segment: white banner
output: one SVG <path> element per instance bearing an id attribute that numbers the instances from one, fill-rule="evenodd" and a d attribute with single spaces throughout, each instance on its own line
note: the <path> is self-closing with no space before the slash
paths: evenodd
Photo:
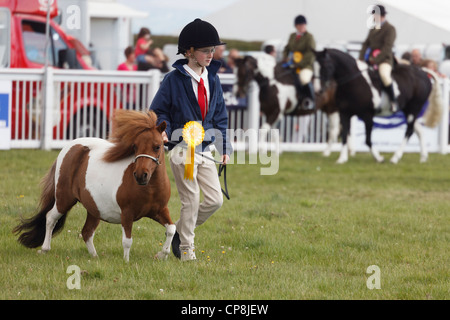
<path id="1" fill-rule="evenodd" d="M 397 116 L 385 117 L 375 117 L 374 120 L 375 125 L 372 131 L 372 144 L 381 152 L 395 152 L 400 146 L 405 136 L 406 128 L 407 127 L 402 113 L 401 114 L 401 118 Z M 352 122 L 352 128 L 354 139 L 354 146 L 356 151 L 363 152 L 370 151 L 365 142 L 366 138 L 364 121 L 358 120 Z M 433 129 L 423 126 L 424 139 L 428 152 L 439 152 L 439 127 Z M 405 148 L 405 152 L 420 152 L 420 145 L 418 137 L 414 132 Z M 421 117 L 417 121 L 422 122 Z"/>

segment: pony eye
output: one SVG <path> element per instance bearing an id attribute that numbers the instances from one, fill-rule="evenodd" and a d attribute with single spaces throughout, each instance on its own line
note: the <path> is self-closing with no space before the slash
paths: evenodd
<path id="1" fill-rule="evenodd" d="M 158 146 L 154 148 L 155 151 L 159 151 L 161 147 L 162 146 Z"/>

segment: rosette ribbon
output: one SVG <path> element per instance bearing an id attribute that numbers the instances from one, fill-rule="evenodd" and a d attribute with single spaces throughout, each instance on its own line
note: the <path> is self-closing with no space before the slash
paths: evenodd
<path id="1" fill-rule="evenodd" d="M 184 179 L 193 180 L 194 165 L 195 147 L 203 142 L 204 136 L 205 134 L 204 129 L 201 124 L 195 121 L 191 121 L 186 123 L 184 127 L 182 132 L 183 140 L 187 143 L 188 147 L 187 148 L 187 152 L 185 164 Z"/>

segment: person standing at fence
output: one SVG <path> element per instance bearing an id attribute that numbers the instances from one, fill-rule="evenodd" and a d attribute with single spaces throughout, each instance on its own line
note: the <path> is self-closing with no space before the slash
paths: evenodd
<path id="1" fill-rule="evenodd" d="M 228 123 L 228 117 L 220 81 L 217 75 L 221 63 L 212 59 L 216 46 L 223 45 L 214 26 L 207 22 L 196 19 L 183 28 L 178 38 L 178 54 L 182 54 L 186 57 L 177 61 L 172 65 L 175 69 L 166 75 L 150 107 L 158 116 L 158 123 L 167 122 L 167 128 L 163 136 L 166 141 L 170 140 L 178 143 L 181 139 L 181 131 L 185 125 L 193 121 L 201 123 L 206 134 L 199 151 L 206 156 L 212 156 L 208 146 L 214 141 L 216 148 L 222 156 L 223 165 L 227 163 L 232 149 L 226 134 Z M 192 181 L 184 178 L 186 159 L 179 155 L 184 152 L 179 143 L 175 148 L 170 144 L 171 153 L 169 159 L 181 202 L 180 218 L 176 223 L 176 232 L 172 245 L 174 255 L 184 261 L 196 260 L 194 241 L 194 229 L 201 225 L 216 211 L 222 206 L 223 200 L 217 169 L 214 162 L 195 153 Z M 204 200 L 200 204 L 200 191 L 203 192 Z M 212 131 L 216 132 L 211 136 Z"/>
<path id="2" fill-rule="evenodd" d="M 120 87 L 122 95 L 122 101 L 125 102 L 125 109 L 135 109 L 136 88 L 136 84 L 132 84 L 128 83 L 129 84 L 120 84 Z M 124 54 L 126 58 L 126 61 L 120 64 L 117 69 L 119 71 L 137 71 L 136 59 L 133 47 L 129 46 L 124 50 Z"/>
<path id="3" fill-rule="evenodd" d="M 118 66 L 117 70 L 120 71 L 137 71 L 136 58 L 133 48 L 129 45 L 124 51 L 124 53 L 126 60 Z"/>

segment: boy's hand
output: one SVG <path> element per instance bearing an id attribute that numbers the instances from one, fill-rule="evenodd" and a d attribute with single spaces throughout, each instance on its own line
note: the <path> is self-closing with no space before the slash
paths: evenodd
<path id="1" fill-rule="evenodd" d="M 168 140 L 169 142 L 168 137 L 165 131 L 162 133 L 163 142 L 164 144 L 168 142 Z"/>
<path id="2" fill-rule="evenodd" d="M 222 164 L 224 165 L 228 164 L 227 163 L 230 159 L 230 157 L 226 154 L 222 156 Z"/>

